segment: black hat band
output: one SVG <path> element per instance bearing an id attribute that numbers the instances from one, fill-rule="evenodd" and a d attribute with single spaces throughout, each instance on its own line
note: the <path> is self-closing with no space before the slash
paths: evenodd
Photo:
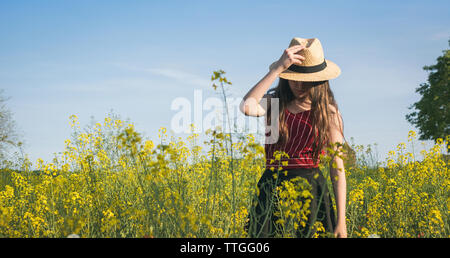
<path id="1" fill-rule="evenodd" d="M 318 72 L 325 69 L 327 66 L 325 59 L 321 64 L 313 66 L 300 66 L 293 64 L 288 68 L 288 70 L 300 73 L 311 73 Z"/>

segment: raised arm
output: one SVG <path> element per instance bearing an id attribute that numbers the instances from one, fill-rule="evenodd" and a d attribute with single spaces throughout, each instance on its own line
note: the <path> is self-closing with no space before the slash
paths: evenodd
<path id="1" fill-rule="evenodd" d="M 300 45 L 296 45 L 285 50 L 280 58 L 272 68 L 269 71 L 256 85 L 252 87 L 244 97 L 240 104 L 240 111 L 248 116 L 260 116 L 264 115 L 266 111 L 260 104 L 261 99 L 266 96 L 266 93 L 270 86 L 275 80 L 279 75 L 282 72 L 288 68 L 292 64 L 301 64 L 301 60 L 305 59 L 304 57 L 296 53 L 305 47 Z"/>
<path id="2" fill-rule="evenodd" d="M 247 116 L 254 116 L 258 117 L 264 115 L 266 111 L 261 105 L 260 102 L 263 97 L 267 97 L 266 93 L 271 84 L 275 81 L 279 74 L 276 70 L 270 70 L 254 87 L 250 89 L 250 90 L 243 98 L 240 104 L 240 111 Z"/>

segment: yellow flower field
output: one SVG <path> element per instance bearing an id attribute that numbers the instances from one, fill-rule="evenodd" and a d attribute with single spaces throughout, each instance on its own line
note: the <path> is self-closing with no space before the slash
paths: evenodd
<path id="1" fill-rule="evenodd" d="M 233 143 L 233 159 L 224 144 L 231 135 L 222 133 L 220 129 L 207 131 L 209 151 L 202 153 L 198 134 L 193 134 L 185 140 L 169 138 L 166 128 L 159 129 L 159 143 L 143 139 L 132 124 L 110 116 L 88 130 L 82 131 L 75 115 L 70 117 L 73 130 L 72 138 L 65 141 L 66 148 L 50 162 L 37 160 L 38 171 L 33 171 L 29 160 L 25 158 L 20 162 L 21 170 L 5 169 L 0 172 L 0 237 L 66 237 L 71 234 L 88 237 L 246 237 L 244 227 L 253 194 L 257 194 L 256 184 L 264 169 L 264 147 L 256 142 L 254 136 L 250 134 Z M 447 161 L 442 153 L 448 142 L 449 137 L 440 140 L 428 151 L 422 151 L 423 161 L 418 162 L 412 153 L 405 153 L 405 143 L 400 143 L 396 151 L 391 151 L 385 167 L 368 167 L 364 159 L 365 155 L 363 146 L 351 146 L 359 154 L 353 162 L 345 159 L 348 188 L 347 209 L 347 223 L 349 237 L 366 237 L 375 234 L 381 237 L 449 237 L 450 179 Z M 284 227 L 279 237 L 290 237 L 289 227 L 296 228 L 304 222 L 307 204 L 298 205 L 293 200 L 296 195 L 308 196 L 307 187 L 296 187 L 294 182 L 289 182 L 279 189 L 280 211 L 288 218 L 298 218 L 294 220 L 278 221 Z M 327 177 L 329 169 L 327 158 L 323 157 L 321 168 Z M 414 144 L 415 133 L 411 130 L 408 144 Z"/>

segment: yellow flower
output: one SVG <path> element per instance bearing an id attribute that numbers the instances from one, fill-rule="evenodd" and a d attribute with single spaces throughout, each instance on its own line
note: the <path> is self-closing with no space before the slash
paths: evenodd
<path id="1" fill-rule="evenodd" d="M 412 130 L 410 130 L 408 134 L 408 140 L 409 142 L 413 141 L 416 137 L 416 132 Z"/>

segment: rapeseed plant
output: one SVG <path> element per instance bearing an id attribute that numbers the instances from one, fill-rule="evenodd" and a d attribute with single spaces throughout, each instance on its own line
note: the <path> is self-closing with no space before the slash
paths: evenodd
<path id="1" fill-rule="evenodd" d="M 90 130 L 81 133 L 75 116 L 71 116 L 74 133 L 72 138 L 65 141 L 65 150 L 50 163 L 38 158 L 36 165 L 39 170 L 31 171 L 31 162 L 25 159 L 22 165 L 23 170 L 3 169 L 0 184 L 0 237 L 65 237 L 71 234 L 89 237 L 245 237 L 244 225 L 251 203 L 251 197 L 257 193 L 256 183 L 264 171 L 264 147 L 257 143 L 254 135 L 247 135 L 242 141 L 233 142 L 234 158 L 229 157 L 226 147 L 227 135 L 218 127 L 205 133 L 211 138 L 204 143 L 211 148 L 205 152 L 197 143 L 199 134 L 192 134 L 185 143 L 182 139 L 168 139 L 166 128 L 161 128 L 159 143 L 141 137 L 132 124 L 113 117 L 106 117 L 103 124 L 98 123 Z M 373 235 L 384 237 L 449 237 L 450 179 L 448 164 L 441 152 L 443 146 L 447 146 L 448 136 L 445 141 L 440 138 L 429 151 L 422 150 L 423 160 L 419 162 L 413 153 L 405 152 L 405 143 L 400 143 L 395 151 L 390 151 L 385 166 L 371 167 L 357 158 L 355 163 L 346 167 L 348 187 L 347 222 L 350 237 L 367 237 Z M 284 182 L 277 188 L 279 237 L 294 237 L 297 229 L 305 225 L 310 196 L 308 184 L 299 179 Z M 324 175 L 328 174 L 329 157 L 324 155 L 320 164 Z M 315 225 L 313 237 L 320 236 L 324 232 L 322 225 Z M 279 152 L 275 154 L 278 163 L 288 154 Z M 415 132 L 410 131 L 407 142 L 414 143 Z M 361 153 L 368 154 L 361 146 L 353 146 Z M 234 168 L 234 176 L 228 171 L 232 161 Z"/>

